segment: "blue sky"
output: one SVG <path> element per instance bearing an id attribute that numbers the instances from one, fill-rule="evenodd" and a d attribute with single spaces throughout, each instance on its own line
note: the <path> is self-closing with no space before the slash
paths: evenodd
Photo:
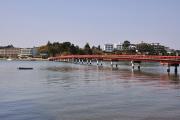
<path id="1" fill-rule="evenodd" d="M 176 49 L 180 49 L 180 6 L 180 0 L 0 0 L 0 45 L 12 44 L 18 47 L 29 47 L 36 46 L 47 43 L 47 41 L 57 41 L 61 42 L 65 41 L 69 41 L 75 44 L 82 46 L 88 41 L 91 45 L 102 45 L 105 43 L 121 43 L 125 40 L 129 40 L 133 43 L 139 43 L 142 41 L 151 43 L 152 42 L 158 42 L 164 45 L 169 46 Z"/>

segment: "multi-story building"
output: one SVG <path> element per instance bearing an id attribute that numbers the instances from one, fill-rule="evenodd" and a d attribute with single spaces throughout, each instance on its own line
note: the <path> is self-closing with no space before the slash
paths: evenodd
<path id="1" fill-rule="evenodd" d="M 32 57 L 32 48 L 21 48 L 19 56 L 22 57 Z"/>
<path id="2" fill-rule="evenodd" d="M 105 44 L 104 47 L 104 51 L 107 52 L 113 52 L 114 48 L 114 45 L 112 44 Z"/>
<path id="3" fill-rule="evenodd" d="M 165 47 L 165 49 L 167 53 L 167 54 L 171 54 L 175 53 L 175 50 L 173 49 L 168 48 L 170 47 Z"/>
<path id="4" fill-rule="evenodd" d="M 159 51 L 160 47 L 161 47 L 160 44 L 161 43 L 151 43 L 151 44 L 153 47 L 155 51 Z"/>
<path id="5" fill-rule="evenodd" d="M 34 48 L 21 48 L 20 52 L 19 57 L 33 57 L 37 55 L 37 50 L 34 46 Z"/>
<path id="6" fill-rule="evenodd" d="M 125 49 L 127 50 L 136 50 L 137 47 L 136 44 L 131 44 L 128 46 L 129 47 Z M 118 50 L 123 50 L 124 48 L 123 49 L 123 44 L 117 44 L 115 49 Z"/>
<path id="7" fill-rule="evenodd" d="M 123 50 L 123 45 L 121 44 L 117 44 L 115 49 L 120 51 Z"/>
<path id="8" fill-rule="evenodd" d="M 37 55 L 38 51 L 36 47 L 32 48 L 16 48 L 11 45 L 7 45 L 9 46 L 0 46 L 0 57 L 5 58 L 11 58 L 26 57 L 33 57 Z"/>
<path id="9" fill-rule="evenodd" d="M 20 52 L 20 48 L 1 48 L 0 51 L 0 57 L 6 57 L 17 58 Z"/>

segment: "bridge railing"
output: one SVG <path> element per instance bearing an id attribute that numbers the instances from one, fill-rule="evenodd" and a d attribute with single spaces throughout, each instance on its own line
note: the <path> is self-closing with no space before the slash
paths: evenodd
<path id="1" fill-rule="evenodd" d="M 118 61 L 122 60 L 131 61 L 133 60 L 136 61 L 140 60 L 138 61 L 153 61 L 151 62 L 155 61 L 153 62 L 169 61 L 173 61 L 177 62 L 176 61 L 180 62 L 180 56 L 164 56 L 148 55 L 62 55 L 64 56 L 50 57 L 49 60 L 56 60 L 71 59 L 89 59 L 104 60 L 118 60 L 116 61 L 120 60 Z"/>

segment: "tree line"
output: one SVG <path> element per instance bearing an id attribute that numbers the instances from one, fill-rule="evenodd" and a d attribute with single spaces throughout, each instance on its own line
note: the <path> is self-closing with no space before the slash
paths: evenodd
<path id="1" fill-rule="evenodd" d="M 52 42 L 54 43 L 49 42 L 45 45 L 39 47 L 39 53 L 43 53 L 47 54 L 48 57 L 52 56 L 65 55 L 90 55 L 94 54 L 98 55 L 109 54 L 135 54 L 158 55 L 169 55 L 169 54 L 168 54 L 165 46 L 161 45 L 160 44 L 156 45 L 151 44 L 142 42 L 143 43 L 135 44 L 131 44 L 130 41 L 126 40 L 122 43 L 122 49 L 118 50 L 119 49 L 114 49 L 113 51 L 109 53 L 101 49 L 100 45 L 96 46 L 94 46 L 90 47 L 89 43 L 86 43 L 83 48 L 81 48 L 77 45 L 75 45 L 70 42 L 61 42 L 63 43 L 56 42 Z M 176 55 L 177 52 L 180 53 L 180 51 L 174 51 L 174 52 L 170 54 L 170 55 Z"/>
<path id="2" fill-rule="evenodd" d="M 95 46 L 90 47 L 89 43 L 86 43 L 84 47 L 82 48 L 78 47 L 80 46 L 75 45 L 70 42 L 65 42 L 61 43 L 57 42 L 50 43 L 52 42 L 48 42 L 46 45 L 42 46 L 40 46 L 38 50 L 40 53 L 44 53 L 48 55 L 49 57 L 51 56 L 66 55 L 71 55 L 69 54 L 77 55 L 77 54 L 81 55 L 85 55 L 89 54 L 87 55 L 97 54 L 101 54 L 103 53 L 101 48 L 99 44 L 97 47 Z"/>

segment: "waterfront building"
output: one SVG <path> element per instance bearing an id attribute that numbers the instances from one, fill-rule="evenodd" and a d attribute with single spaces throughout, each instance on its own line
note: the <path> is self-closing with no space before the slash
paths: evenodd
<path id="1" fill-rule="evenodd" d="M 20 52 L 19 57 L 32 57 L 32 48 L 21 48 Z"/>
<path id="2" fill-rule="evenodd" d="M 168 48 L 170 47 L 165 47 L 165 49 L 167 53 L 167 54 L 171 54 L 175 53 L 175 50 L 173 49 Z"/>
<path id="3" fill-rule="evenodd" d="M 112 44 L 105 44 L 104 47 L 104 51 L 107 52 L 113 52 L 114 48 L 114 45 Z"/>
<path id="4" fill-rule="evenodd" d="M 166 47 L 163 46 L 159 44 L 161 43 L 151 43 L 151 44 L 153 47 L 155 51 L 160 51 Z"/>
<path id="5" fill-rule="evenodd" d="M 1 46 L 0 51 L 0 57 L 13 58 L 17 58 L 20 52 L 20 48 L 16 48 L 12 47 L 8 48 L 2 48 Z"/>
<path id="6" fill-rule="evenodd" d="M 123 50 L 123 45 L 121 44 L 117 44 L 115 49 L 120 51 Z"/>
<path id="7" fill-rule="evenodd" d="M 37 55 L 37 48 L 33 47 L 35 48 L 21 48 L 20 52 L 19 57 L 33 57 Z"/>

